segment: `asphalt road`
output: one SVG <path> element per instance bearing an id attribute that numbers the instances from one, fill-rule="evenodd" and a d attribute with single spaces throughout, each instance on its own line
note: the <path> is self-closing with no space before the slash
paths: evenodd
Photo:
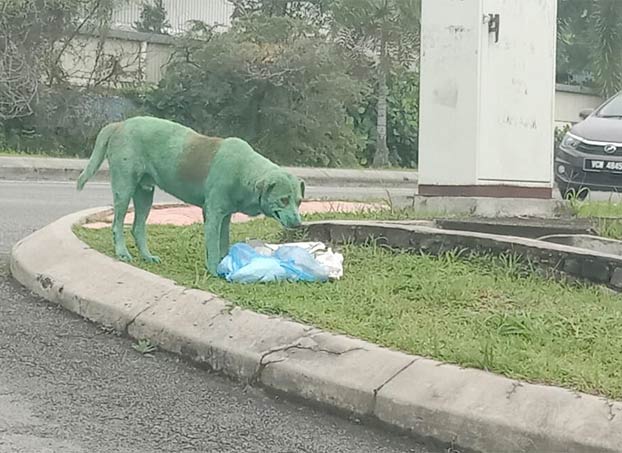
<path id="1" fill-rule="evenodd" d="M 80 195 L 75 192 L 72 184 L 0 182 L 0 453 L 88 453 L 111 452 L 119 453 L 190 452 L 327 452 L 386 453 L 409 452 L 425 453 L 442 450 L 425 448 L 410 438 L 388 433 L 377 427 L 362 425 L 318 410 L 265 395 L 262 391 L 248 388 L 180 361 L 174 356 L 158 351 L 153 359 L 141 356 L 132 349 L 130 340 L 105 331 L 32 295 L 8 276 L 8 254 L 13 242 L 63 215 L 84 208 L 110 204 L 110 192 L 106 185 L 89 185 Z M 311 196 L 331 195 L 331 189 L 311 189 Z M 342 190 L 332 190 L 332 196 L 350 198 Z M 368 196 L 382 195 L 382 189 L 366 191 Z M 158 201 L 170 200 L 164 196 L 158 196 Z M 361 194 L 360 188 L 349 191 Z"/>

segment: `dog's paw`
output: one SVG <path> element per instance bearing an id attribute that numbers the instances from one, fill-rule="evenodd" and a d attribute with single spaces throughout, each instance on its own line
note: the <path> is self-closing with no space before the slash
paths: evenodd
<path id="1" fill-rule="evenodd" d="M 118 259 L 125 262 L 130 262 L 134 259 L 133 258 L 129 253 L 125 252 L 126 253 L 121 253 L 117 254 Z"/>
<path id="2" fill-rule="evenodd" d="M 154 264 L 158 264 L 162 262 L 161 261 L 160 257 L 152 255 L 148 255 L 150 256 L 144 256 L 143 259 L 148 263 Z"/>

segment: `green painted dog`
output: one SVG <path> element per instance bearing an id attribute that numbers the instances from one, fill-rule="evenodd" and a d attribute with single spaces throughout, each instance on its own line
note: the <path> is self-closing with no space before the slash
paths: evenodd
<path id="1" fill-rule="evenodd" d="M 207 270 L 214 275 L 219 262 L 228 253 L 230 220 L 233 213 L 239 212 L 252 216 L 262 214 L 275 219 L 287 228 L 296 228 L 302 223 L 298 209 L 304 196 L 305 184 L 253 150 L 249 144 L 238 138 L 221 139 L 200 135 L 191 129 L 170 121 L 148 117 L 135 117 L 122 122 L 109 124 L 100 131 L 90 161 L 78 179 L 77 188 L 81 190 L 89 179 L 95 174 L 106 157 L 109 164 L 114 203 L 113 238 L 117 257 L 125 262 L 132 259 L 125 242 L 122 225 L 131 199 L 134 204 L 135 215 L 132 231 L 140 255 L 148 262 L 159 262 L 159 258 L 149 252 L 146 237 L 146 221 L 152 205 L 155 185 L 183 202 L 203 208 Z"/>

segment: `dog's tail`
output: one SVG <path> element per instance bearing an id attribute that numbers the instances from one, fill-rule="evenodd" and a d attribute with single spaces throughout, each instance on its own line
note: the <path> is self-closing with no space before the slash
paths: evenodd
<path id="1" fill-rule="evenodd" d="M 103 128 L 98 134 L 93 152 L 87 165 L 80 175 L 77 182 L 77 190 L 81 191 L 87 182 L 98 170 L 106 157 L 108 142 L 113 133 L 117 130 L 119 123 L 111 123 Z"/>

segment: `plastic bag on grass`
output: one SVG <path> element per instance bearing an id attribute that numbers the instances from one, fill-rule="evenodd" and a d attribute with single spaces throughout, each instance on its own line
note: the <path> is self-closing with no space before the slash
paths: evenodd
<path id="1" fill-rule="evenodd" d="M 261 254 L 248 244 L 239 243 L 232 246 L 228 254 L 220 263 L 217 270 L 218 275 L 225 278 L 230 282 L 245 283 L 284 281 L 324 282 L 328 280 L 328 270 L 317 262 L 312 255 L 303 248 L 292 246 L 280 247 L 271 255 Z"/>
<path id="2" fill-rule="evenodd" d="M 280 248 L 293 246 L 302 248 L 311 254 L 316 261 L 327 270 L 329 279 L 332 280 L 339 280 L 343 275 L 343 267 L 344 259 L 342 254 L 335 252 L 325 244 L 321 242 L 301 242 L 281 244 L 271 244 L 256 240 L 247 242 L 259 253 L 266 256 L 271 256 Z"/>

